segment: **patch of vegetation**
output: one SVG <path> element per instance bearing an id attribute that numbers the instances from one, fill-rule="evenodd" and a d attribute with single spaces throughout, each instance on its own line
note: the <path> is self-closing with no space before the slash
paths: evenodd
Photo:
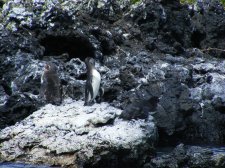
<path id="1" fill-rule="evenodd" d="M 179 1 L 183 4 L 193 4 L 197 2 L 197 0 L 181 0 Z M 225 0 L 220 0 L 221 4 L 223 4 L 225 7 Z"/>
<path id="2" fill-rule="evenodd" d="M 193 4 L 197 1 L 195 0 L 180 0 L 180 2 L 184 4 L 184 3 L 187 4 Z"/>
<path id="3" fill-rule="evenodd" d="M 6 2 L 6 0 L 0 0 L 0 5 L 1 9 Z"/>
<path id="4" fill-rule="evenodd" d="M 131 4 L 134 4 L 140 1 L 141 0 L 130 0 Z"/>
<path id="5" fill-rule="evenodd" d="M 225 7 L 225 0 L 220 0 L 220 1 Z"/>

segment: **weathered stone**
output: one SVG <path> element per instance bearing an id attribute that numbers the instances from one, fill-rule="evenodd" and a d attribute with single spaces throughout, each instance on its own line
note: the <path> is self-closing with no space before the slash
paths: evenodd
<path id="1" fill-rule="evenodd" d="M 184 144 L 180 144 L 171 152 L 165 155 L 152 159 L 151 164 L 146 165 L 146 167 L 159 168 L 166 167 L 170 168 L 181 167 L 202 167 L 206 168 L 215 167 L 222 167 L 224 164 L 224 154 L 217 153 L 213 153 L 209 148 L 200 147 L 196 146 L 185 146 Z"/>
<path id="2" fill-rule="evenodd" d="M 2 130 L 0 133 L 1 148 L 0 157 L 1 161 L 23 161 L 33 163 L 40 163 L 53 165 L 72 166 L 81 166 L 98 164 L 101 165 L 100 161 L 103 162 L 105 157 L 110 153 L 116 157 L 124 158 L 124 162 L 116 164 L 128 164 L 133 159 L 137 161 L 136 166 L 143 164 L 139 157 L 146 157 L 145 151 L 150 151 L 154 153 L 152 149 L 157 137 L 157 133 L 155 125 L 152 121 L 152 117 L 149 117 L 148 120 L 124 121 L 118 118 L 122 111 L 113 107 L 106 103 L 96 104 L 90 107 L 83 106 L 83 101 L 78 101 L 76 102 L 68 100 L 60 106 L 56 106 L 48 104 L 19 123 L 15 125 Z M 124 155 L 121 153 L 119 157 L 116 153 L 125 151 Z M 105 162 L 110 161 L 106 159 Z"/>

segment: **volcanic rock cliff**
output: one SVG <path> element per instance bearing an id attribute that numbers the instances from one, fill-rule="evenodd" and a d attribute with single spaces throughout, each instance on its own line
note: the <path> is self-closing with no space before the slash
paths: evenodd
<path id="1" fill-rule="evenodd" d="M 182 4 L 177 0 L 146 0 L 135 2 L 127 0 L 121 1 L 89 0 L 78 1 L 70 0 L 35 0 L 31 1 L 13 0 L 6 0 L 1 7 L 0 42 L 0 129 L 0 161 L 21 161 L 54 165 L 95 167 L 107 166 L 118 167 L 131 166 L 138 167 L 148 165 L 155 152 L 154 145 L 176 145 L 181 142 L 186 143 L 211 144 L 224 145 L 225 141 L 225 51 L 225 12 L 223 6 L 217 1 L 204 1 L 191 6 Z M 39 97 L 41 76 L 46 61 L 50 61 L 57 65 L 63 89 L 63 97 L 64 101 L 61 106 L 47 105 Z M 96 67 L 102 75 L 102 85 L 105 90 L 102 103 L 89 108 L 83 106 L 86 71 L 84 61 L 86 57 L 93 57 L 96 61 Z M 104 159 L 110 165 L 105 165 Z"/>

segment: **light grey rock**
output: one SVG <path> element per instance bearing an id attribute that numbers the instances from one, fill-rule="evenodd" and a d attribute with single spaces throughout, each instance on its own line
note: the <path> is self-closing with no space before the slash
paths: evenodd
<path id="1" fill-rule="evenodd" d="M 14 126 L 8 127 L 0 132 L 0 141 L 2 142 L 0 146 L 0 161 L 23 161 L 33 163 L 43 163 L 53 165 L 60 165 L 81 166 L 88 163 L 94 159 L 93 163 L 98 162 L 98 159 L 110 152 L 112 153 L 124 150 L 129 151 L 126 155 L 131 155 L 137 158 L 141 154 L 145 155 L 142 151 L 142 146 L 149 150 L 155 142 L 157 136 L 155 124 L 153 122 L 151 117 L 147 120 L 124 121 L 118 118 L 122 111 L 111 106 L 107 103 L 95 104 L 92 106 L 83 106 L 84 101 L 72 101 L 71 99 L 67 99 L 61 106 L 56 106 L 49 104 L 45 106 Z"/>

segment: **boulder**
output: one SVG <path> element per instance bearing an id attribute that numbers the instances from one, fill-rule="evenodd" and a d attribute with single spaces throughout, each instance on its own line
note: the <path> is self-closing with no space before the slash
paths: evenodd
<path id="1" fill-rule="evenodd" d="M 95 104 L 92 106 L 83 106 L 84 101 L 72 101 L 71 99 L 67 99 L 61 106 L 55 106 L 50 104 L 46 105 L 22 121 L 17 123 L 13 126 L 1 130 L 0 135 L 0 140 L 1 144 L 0 149 L 0 161 L 18 161 L 39 164 L 58 165 L 56 166 L 85 167 L 137 167 L 142 166 L 148 159 L 154 155 L 154 145 L 157 139 L 157 130 L 152 117 L 150 116 L 145 120 L 139 120 L 125 121 L 118 118 L 122 111 L 109 105 L 108 103 Z"/>

